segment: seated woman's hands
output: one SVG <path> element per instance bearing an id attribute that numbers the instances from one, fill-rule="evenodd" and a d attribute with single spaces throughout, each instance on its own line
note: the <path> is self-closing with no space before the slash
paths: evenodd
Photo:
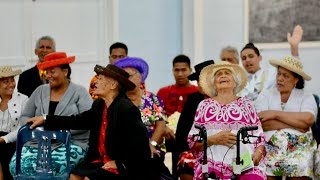
<path id="1" fill-rule="evenodd" d="M 102 170 L 103 169 L 116 174 L 119 174 L 117 170 L 117 166 L 114 160 L 110 161 L 109 161 L 102 166 Z"/>
<path id="2" fill-rule="evenodd" d="M 258 166 L 261 159 L 262 159 L 264 152 L 264 146 L 259 146 L 255 151 L 252 156 L 252 160 L 255 166 Z"/>
<path id="3" fill-rule="evenodd" d="M 229 147 L 230 147 L 236 143 L 236 135 L 232 133 L 231 134 L 231 129 L 225 129 L 227 130 L 223 130 L 213 135 L 208 137 L 209 145 L 223 145 Z"/>
<path id="4" fill-rule="evenodd" d="M 45 122 L 44 117 L 42 116 L 38 116 L 28 119 L 27 123 L 31 123 L 32 125 L 31 124 L 30 129 L 32 129 L 39 126 L 43 125 Z"/>

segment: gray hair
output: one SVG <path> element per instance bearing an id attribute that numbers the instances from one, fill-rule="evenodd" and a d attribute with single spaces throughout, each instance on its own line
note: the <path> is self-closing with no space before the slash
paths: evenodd
<path id="1" fill-rule="evenodd" d="M 231 74 L 236 84 L 236 86 L 233 91 L 233 92 L 236 96 L 237 92 L 239 92 L 240 88 L 240 77 L 236 76 L 234 72 L 235 71 L 231 71 Z M 213 86 L 212 90 L 213 96 L 217 96 L 218 94 L 215 88 L 214 87 L 214 82 L 216 74 L 217 73 L 213 74 L 212 73 L 211 83 Z M 229 68 L 228 70 L 230 71 Z"/>
<path id="2" fill-rule="evenodd" d="M 56 51 L 56 44 L 54 39 L 50 36 L 43 36 L 39 38 L 36 43 L 36 49 L 39 49 L 40 45 L 40 41 L 45 40 L 51 41 L 53 45 L 53 51 Z"/>
<path id="3" fill-rule="evenodd" d="M 239 54 L 237 48 L 236 48 L 232 46 L 228 46 L 224 47 L 221 51 L 220 56 L 221 59 L 222 53 L 226 51 L 227 52 L 233 53 L 235 57 L 235 58 L 239 64 Z"/>

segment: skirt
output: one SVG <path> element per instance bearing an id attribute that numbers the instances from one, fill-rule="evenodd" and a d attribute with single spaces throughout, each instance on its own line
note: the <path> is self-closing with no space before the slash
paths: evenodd
<path id="1" fill-rule="evenodd" d="M 266 156 L 266 160 L 267 176 L 278 176 L 297 177 L 301 177 L 305 176 L 310 177 L 313 173 L 314 157 L 314 153 L 316 149 L 316 142 L 313 138 L 311 131 L 301 135 L 291 134 L 285 131 L 279 130 L 274 133 L 266 144 L 266 148 L 267 152 Z"/>
<path id="2" fill-rule="evenodd" d="M 30 175 L 30 176 L 34 175 L 36 170 L 37 154 L 38 149 L 30 146 L 26 146 L 22 148 L 21 161 L 21 170 L 23 174 Z M 52 160 L 51 158 L 53 169 L 53 175 L 59 175 L 63 174 L 66 169 L 66 155 L 65 157 L 66 147 L 65 149 L 64 145 L 53 150 L 51 156 L 52 154 Z M 70 155 L 70 160 L 71 170 L 74 169 L 79 162 L 83 161 L 85 157 L 86 153 L 87 152 L 80 147 L 74 144 L 71 144 Z M 10 171 L 13 176 L 15 176 L 16 172 L 16 153 L 15 153 L 12 158 L 10 162 Z"/>

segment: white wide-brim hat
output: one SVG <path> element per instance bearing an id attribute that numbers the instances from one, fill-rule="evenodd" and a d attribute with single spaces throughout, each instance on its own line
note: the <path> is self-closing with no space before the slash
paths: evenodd
<path id="1" fill-rule="evenodd" d="M 275 67 L 278 68 L 278 66 L 282 67 L 301 76 L 302 76 L 303 79 L 308 81 L 312 78 L 303 71 L 303 66 L 300 60 L 297 59 L 293 57 L 287 56 L 288 57 L 284 57 L 282 60 L 278 60 L 272 59 L 274 60 L 269 60 L 269 63 Z"/>
<path id="2" fill-rule="evenodd" d="M 201 71 L 199 78 L 199 84 L 204 93 L 210 97 L 216 96 L 213 93 L 214 86 L 213 85 L 213 80 L 212 80 L 216 72 L 222 69 L 226 69 L 230 70 L 239 81 L 238 88 L 235 89 L 238 90 L 234 93 L 238 94 L 246 85 L 247 81 L 247 77 L 245 72 L 242 67 L 236 64 L 232 64 L 228 62 L 224 61 L 221 61 L 221 62 L 204 67 Z"/>

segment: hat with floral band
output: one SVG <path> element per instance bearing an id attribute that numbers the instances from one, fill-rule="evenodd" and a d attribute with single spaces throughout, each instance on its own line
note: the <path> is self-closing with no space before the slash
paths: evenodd
<path id="1" fill-rule="evenodd" d="M 0 78 L 4 78 L 18 75 L 22 73 L 21 69 L 15 70 L 13 72 L 13 70 L 11 66 L 0 66 Z"/>
<path id="2" fill-rule="evenodd" d="M 281 60 L 270 60 L 269 63 L 275 67 L 278 68 L 279 66 L 284 68 L 301 76 L 303 79 L 308 81 L 312 78 L 303 71 L 303 66 L 300 60 L 297 59 L 293 57 L 289 56 L 286 57 L 285 57 Z"/>
<path id="3" fill-rule="evenodd" d="M 45 56 L 43 62 L 37 64 L 37 67 L 40 69 L 44 70 L 52 67 L 56 67 L 65 64 L 69 64 L 75 61 L 75 56 L 73 56 L 67 57 L 67 56 L 65 52 L 52 52 L 54 53 L 50 53 Z"/>
<path id="4" fill-rule="evenodd" d="M 210 97 L 216 96 L 213 93 L 214 86 L 213 83 L 213 78 L 216 72 L 222 69 L 227 69 L 231 71 L 235 77 L 239 80 L 239 84 L 236 88 L 236 94 L 240 92 L 245 86 L 247 82 L 247 77 L 245 72 L 242 67 L 236 64 L 232 64 L 228 62 L 224 61 L 220 61 L 220 62 L 210 65 L 207 66 L 202 69 L 199 78 L 199 84 L 204 93 Z"/>

